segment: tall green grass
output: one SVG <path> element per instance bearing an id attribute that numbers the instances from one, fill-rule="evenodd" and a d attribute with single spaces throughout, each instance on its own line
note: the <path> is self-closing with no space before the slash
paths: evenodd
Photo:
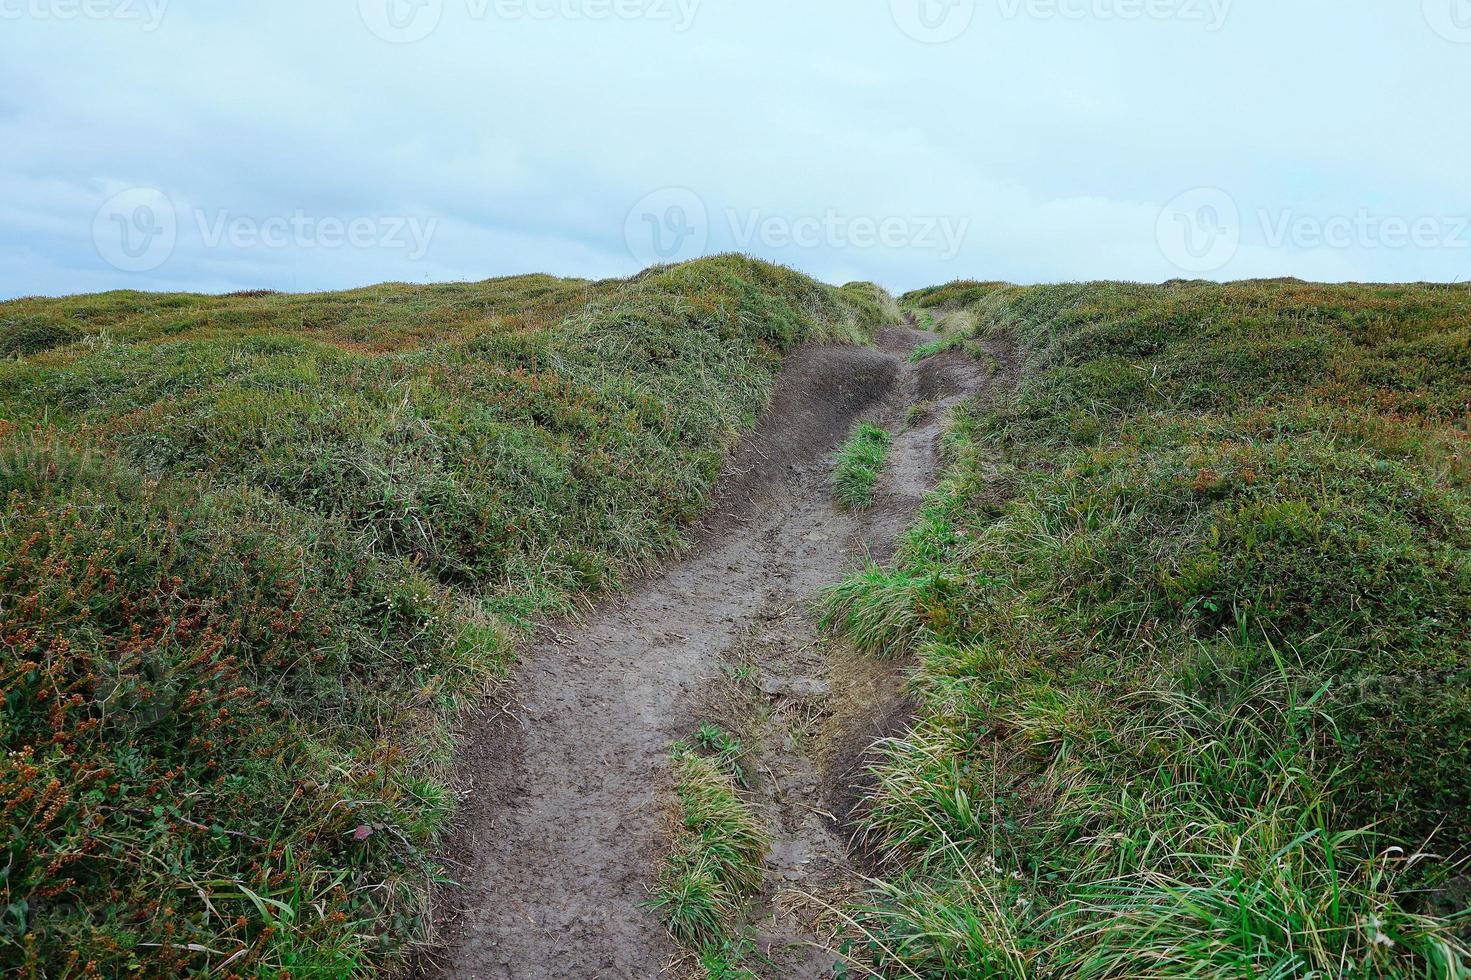
<path id="1" fill-rule="evenodd" d="M 1471 732 L 1471 529 L 1465 405 L 1471 402 L 1471 291 L 1458 286 L 1334 287 L 1276 283 L 1016 287 L 960 283 L 906 297 L 913 305 L 969 309 L 980 333 L 1009 333 L 1025 358 L 1025 375 L 1014 395 L 958 413 L 949 441 L 955 463 L 891 566 L 869 568 L 826 594 L 826 619 L 873 652 L 914 656 L 918 718 L 909 732 L 884 744 L 864 830 L 885 863 L 886 883 L 853 912 L 862 958 L 882 975 L 934 977 L 1461 977 L 1467 965 L 1463 862 L 1471 835 L 1471 744 L 1453 733 Z"/>
<path id="2" fill-rule="evenodd" d="M 462 702 L 496 679 L 526 628 L 682 546 L 684 528 L 706 507 L 726 451 L 765 405 L 783 352 L 808 339 L 861 340 L 886 315 L 882 291 L 856 284 L 837 291 L 782 268 L 730 255 L 597 284 L 538 276 L 434 287 L 388 285 L 339 294 L 212 297 L 126 293 L 0 303 L 0 749 L 0 806 L 8 833 L 0 878 L 0 972 L 28 975 L 165 975 L 212 970 L 248 975 L 349 976 L 395 960 L 422 930 L 435 838 L 450 812 L 448 723 Z"/>
<path id="3" fill-rule="evenodd" d="M 770 837 L 753 808 L 740 796 L 739 746 L 711 728 L 701 730 L 702 743 L 713 755 L 702 754 L 695 746 L 681 741 L 673 750 L 681 823 L 650 904 L 676 939 L 695 950 L 703 950 L 711 963 L 725 959 L 747 899 L 760 891 Z"/>
<path id="4" fill-rule="evenodd" d="M 873 506 L 876 483 L 884 468 L 893 438 L 887 430 L 870 423 L 859 423 L 835 455 L 831 477 L 834 496 L 843 507 L 852 510 L 862 510 Z"/>

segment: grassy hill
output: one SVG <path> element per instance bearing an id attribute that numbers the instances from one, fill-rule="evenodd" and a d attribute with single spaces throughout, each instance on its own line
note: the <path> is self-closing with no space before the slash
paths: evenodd
<path id="1" fill-rule="evenodd" d="M 210 968 L 222 975 L 340 975 L 394 958 L 418 931 L 432 864 L 425 851 L 449 813 L 447 723 L 461 702 L 499 675 L 520 632 L 681 546 L 681 530 L 704 509 L 727 450 L 765 404 L 783 352 L 805 339 L 861 340 L 885 315 L 887 296 L 867 285 L 835 290 L 779 267 L 725 256 L 608 283 L 528 277 L 432 287 L 389 285 L 336 294 L 203 296 L 126 293 L 0 303 L 0 797 L 7 840 L 0 890 L 0 972 L 18 976 L 161 975 Z"/>
<path id="2" fill-rule="evenodd" d="M 857 914 L 864 957 L 892 977 L 1453 977 L 1466 968 L 1466 882 L 1458 862 L 1471 839 L 1471 288 L 1455 286 L 1324 286 L 1281 281 L 1232 284 L 1014 286 L 960 282 L 903 298 L 927 320 L 962 325 L 966 337 L 1010 336 L 1023 362 L 1015 394 L 960 414 L 949 437 L 950 475 L 890 567 L 868 569 L 827 593 L 827 617 L 876 655 L 915 658 L 919 716 L 909 733 L 886 744 L 867 830 L 886 863 L 887 882 Z"/>
<path id="3" fill-rule="evenodd" d="M 394 961 L 421 930 L 433 842 L 450 814 L 448 725 L 463 702 L 499 677 L 534 622 L 567 611 L 683 545 L 682 530 L 704 510 L 727 450 L 764 406 L 784 352 L 806 339 L 861 341 L 893 308 L 873 286 L 830 288 L 776 266 L 725 256 L 604 283 L 528 277 L 438 287 L 382 286 L 340 294 L 197 296 L 126 293 L 0 303 L 0 825 L 8 832 L 0 892 L 0 971 L 21 976 L 245 975 L 341 976 Z M 904 298 L 922 321 L 947 331 L 936 350 L 1010 338 L 1023 368 L 1017 390 L 958 413 L 947 441 L 948 477 L 890 566 L 869 568 L 826 593 L 826 616 L 870 652 L 912 664 L 919 712 L 911 731 L 885 744 L 866 829 L 886 879 L 854 913 L 857 957 L 889 977 L 1455 977 L 1466 965 L 1471 780 L 1471 288 L 1280 283 L 1030 286 L 959 282 Z"/>

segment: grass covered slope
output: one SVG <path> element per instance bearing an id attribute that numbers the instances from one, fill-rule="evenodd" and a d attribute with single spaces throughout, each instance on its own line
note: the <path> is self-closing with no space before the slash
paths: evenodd
<path id="1" fill-rule="evenodd" d="M 919 309 L 968 311 L 979 335 L 1010 334 L 1024 359 L 1016 393 L 960 415 L 950 436 L 951 472 L 891 567 L 869 569 L 827 594 L 828 617 L 871 651 L 916 656 L 920 714 L 910 733 L 885 745 L 868 830 L 888 862 L 889 883 L 858 916 L 883 975 L 933 977 L 1456 977 L 1466 968 L 1465 880 L 1454 862 L 1471 841 L 1471 292 L 1463 287 L 1257 283 L 1016 287 L 963 282 L 905 297 Z"/>
<path id="2" fill-rule="evenodd" d="M 511 640 L 536 617 L 558 613 L 681 543 L 681 529 L 705 507 L 727 449 L 765 404 L 783 351 L 806 339 L 859 339 L 883 317 L 886 296 L 866 285 L 834 290 L 779 267 L 725 256 L 601 284 L 532 277 L 439 287 L 386 286 L 322 296 L 172 296 L 129 293 L 0 303 L 0 497 L 0 795 L 7 851 L 0 881 L 0 972 L 37 976 L 171 974 L 187 969 L 246 975 L 344 976 L 393 957 L 418 930 L 432 862 L 425 851 L 448 814 L 446 723 L 461 696 L 479 689 L 502 667 Z"/>

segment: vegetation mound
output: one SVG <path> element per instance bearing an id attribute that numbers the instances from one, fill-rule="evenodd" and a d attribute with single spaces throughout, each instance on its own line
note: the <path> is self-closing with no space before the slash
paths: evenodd
<path id="1" fill-rule="evenodd" d="M 0 588 L 0 790 L 8 839 L 0 936 L 0 971 L 25 975 L 169 975 L 206 968 L 222 975 L 344 975 L 396 956 L 421 931 L 425 888 L 436 873 L 427 850 L 449 813 L 447 724 L 461 702 L 502 671 L 513 640 L 536 619 L 559 613 L 681 545 L 681 530 L 705 508 L 728 449 L 766 403 L 783 352 L 808 339 L 859 341 L 881 322 L 893 300 L 869 285 L 832 289 L 780 267 L 731 256 L 653 270 L 630 281 L 582 282 L 536 276 L 430 287 L 395 285 L 311 296 L 250 293 L 224 297 L 124 293 L 0 303 Z"/>
<path id="2" fill-rule="evenodd" d="M 950 474 L 891 567 L 868 569 L 827 594 L 827 617 L 872 651 L 916 656 L 919 716 L 909 733 L 884 745 L 867 831 L 888 862 L 889 882 L 856 916 L 884 976 L 1048 977 L 1455 976 L 1466 966 L 1464 888 L 1456 860 L 1471 842 L 1471 497 L 1467 423 L 1471 394 L 1471 290 L 1456 286 L 1317 286 L 1297 282 L 1019 287 L 960 282 L 903 298 L 916 310 L 967 310 L 980 337 L 1010 336 L 1024 360 L 1018 390 L 960 414 L 949 438 Z"/>

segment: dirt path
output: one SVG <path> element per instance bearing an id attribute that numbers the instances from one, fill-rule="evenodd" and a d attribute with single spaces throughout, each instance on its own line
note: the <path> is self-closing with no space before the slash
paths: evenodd
<path id="1" fill-rule="evenodd" d="M 670 745 L 699 723 L 734 656 L 762 637 L 775 644 L 764 668 L 769 673 L 770 718 L 805 709 L 779 684 L 795 671 L 808 680 L 826 669 L 804 601 L 870 550 L 886 552 L 935 478 L 941 412 L 984 383 L 981 368 L 964 356 L 944 355 L 910 366 L 903 356 L 930 336 L 910 328 L 886 331 L 879 350 L 808 347 L 789 356 L 767 417 L 731 460 L 718 505 L 689 558 L 598 610 L 574 637 L 556 636 L 530 653 L 517 680 L 520 705 L 471 731 L 465 753 L 468 788 L 455 860 L 464 889 L 445 933 L 447 947 L 425 973 L 450 978 L 655 978 L 670 969 L 678 955 L 657 921 L 640 907 L 660 860 L 668 802 Z M 760 789 L 779 841 L 772 853 L 773 909 L 780 907 L 778 882 L 823 888 L 846 867 L 844 842 L 821 793 L 819 763 L 794 742 L 762 762 L 770 776 Z M 826 482 L 830 452 L 859 418 L 881 419 L 898 432 L 877 508 L 860 518 L 832 506 Z M 775 913 L 759 935 L 773 949 L 806 941 L 797 918 Z M 810 951 L 791 953 L 782 977 L 819 976 L 832 957 Z M 881 677 L 858 698 L 868 703 L 843 725 L 857 722 L 898 688 Z M 932 417 L 906 429 L 902 415 L 909 404 L 938 400 Z M 811 717 L 837 719 L 844 713 L 828 703 L 833 684 L 821 679 L 818 705 Z M 841 777 L 857 758 L 829 760 Z"/>

